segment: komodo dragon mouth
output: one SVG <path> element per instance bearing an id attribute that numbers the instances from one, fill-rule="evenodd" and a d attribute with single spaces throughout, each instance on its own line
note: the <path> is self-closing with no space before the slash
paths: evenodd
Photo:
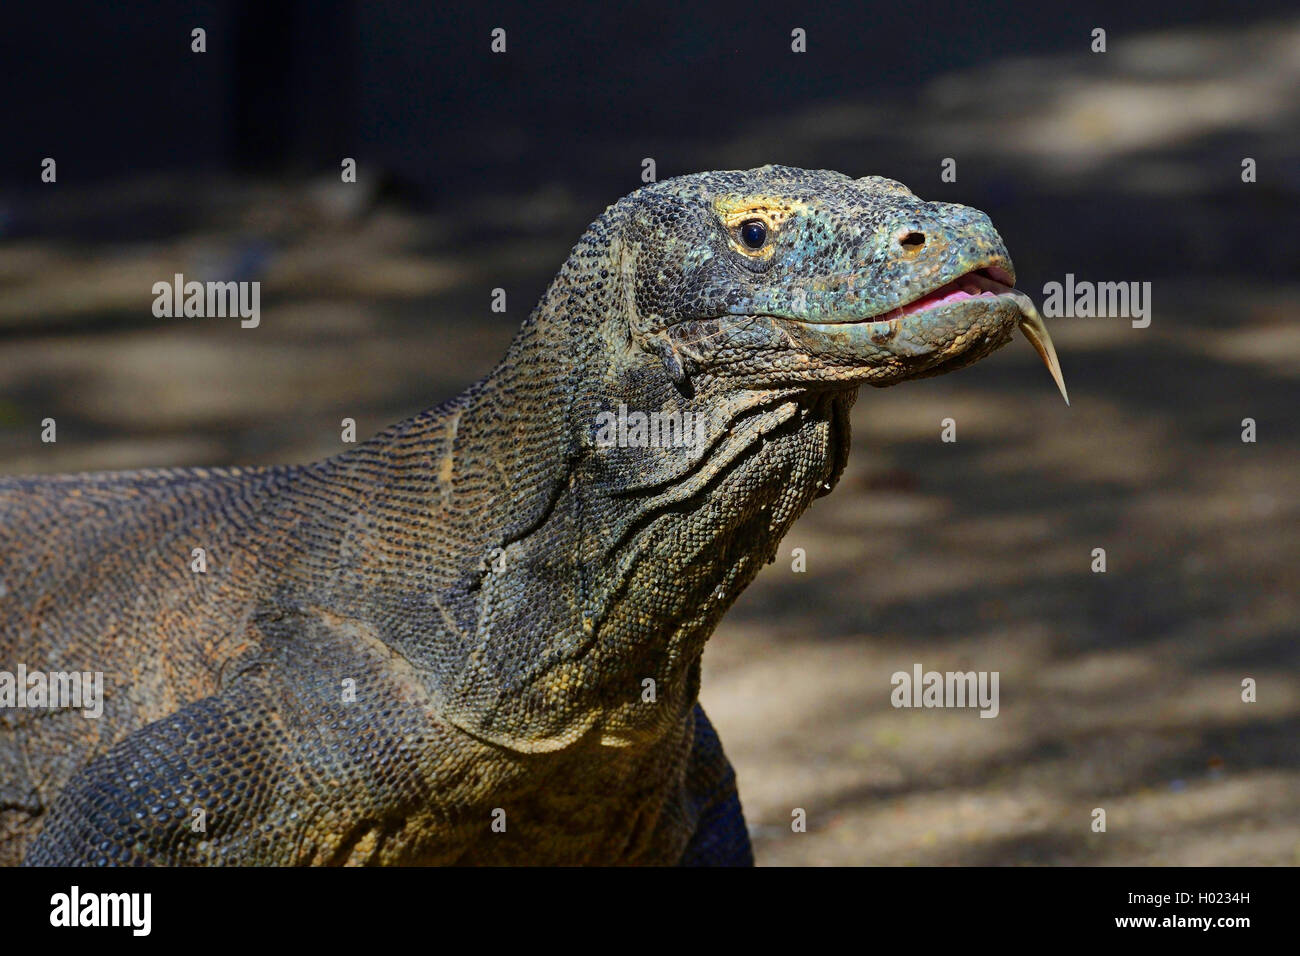
<path id="1" fill-rule="evenodd" d="M 993 296 L 1013 291 L 1014 279 L 1006 270 L 996 266 L 991 266 L 970 271 L 883 315 L 875 317 L 874 321 L 886 321 L 895 320 L 936 307 L 983 296 Z"/>
<path id="2" fill-rule="evenodd" d="M 1005 314 L 1014 322 L 1043 361 L 1067 404 L 1069 399 L 1056 351 L 1042 316 L 1027 295 L 1014 287 L 1014 275 L 1001 265 L 991 264 L 966 271 L 923 294 L 878 314 L 866 317 L 848 315 L 814 322 L 788 315 L 781 319 L 829 333 L 842 332 L 851 327 L 866 328 L 873 342 L 880 345 L 896 341 L 900 331 L 913 322 L 920 330 L 946 326 L 958 330 L 954 337 L 959 343 L 974 323 L 974 318 L 990 309 Z M 967 359 L 959 354 L 945 359 L 930 370 L 933 375 L 967 363 Z"/>
<path id="3" fill-rule="evenodd" d="M 1027 295 L 1014 288 L 1014 277 L 1000 266 L 990 266 L 967 272 L 955 279 L 879 317 L 875 321 L 900 322 L 909 317 L 935 309 L 950 307 L 983 298 L 1008 297 L 1021 312 L 1017 325 L 1044 363 L 1068 406 L 1069 398 L 1054 346 L 1042 317 Z"/>

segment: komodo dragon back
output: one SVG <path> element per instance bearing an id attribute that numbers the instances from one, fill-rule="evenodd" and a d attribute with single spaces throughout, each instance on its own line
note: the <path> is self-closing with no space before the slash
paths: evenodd
<path id="1" fill-rule="evenodd" d="M 773 166 L 686 176 L 645 187 L 611 206 L 589 227 L 496 368 L 466 392 L 328 460 L 300 467 L 176 470 L 0 479 L 0 863 L 319 864 L 552 863 L 743 864 L 753 862 L 733 771 L 698 701 L 701 652 L 716 624 L 813 499 L 832 490 L 849 452 L 849 412 L 862 383 L 881 387 L 958 369 L 991 353 L 1021 327 L 1060 384 L 1060 370 L 1042 319 L 1018 290 L 1004 244 L 983 212 L 922 200 L 892 180 Z"/>

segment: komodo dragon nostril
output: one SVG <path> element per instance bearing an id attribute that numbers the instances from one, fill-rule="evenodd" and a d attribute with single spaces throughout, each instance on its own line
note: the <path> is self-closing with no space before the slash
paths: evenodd
<path id="1" fill-rule="evenodd" d="M 900 235 L 898 239 L 899 244 L 906 252 L 913 252 L 918 250 L 925 244 L 925 237 L 923 233 L 913 231 L 909 231 Z"/>

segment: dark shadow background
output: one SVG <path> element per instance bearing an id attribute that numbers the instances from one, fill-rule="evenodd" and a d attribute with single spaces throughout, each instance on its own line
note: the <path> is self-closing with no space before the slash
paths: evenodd
<path id="1" fill-rule="evenodd" d="M 339 419 L 355 417 L 361 436 L 458 392 L 490 369 L 589 221 L 640 182 L 643 158 L 654 158 L 658 176 L 777 163 L 896 177 L 924 197 L 969 203 L 994 217 L 1031 295 L 1064 278 L 1153 283 L 1153 325 L 1136 330 L 1124 319 L 1056 319 L 1052 325 L 1074 404 L 1066 410 L 1032 353 L 1019 342 L 961 374 L 861 395 L 853 459 L 840 488 L 799 522 L 786 545 L 807 549 L 807 574 L 778 559 L 742 598 L 709 647 L 704 698 L 737 766 L 762 863 L 1300 863 L 1300 655 L 1297 651 L 1297 295 L 1300 291 L 1300 17 L 1293 2 L 1075 5 L 868 3 L 613 6 L 323 3 L 40 3 L 0 14 L 0 471 L 11 473 L 306 460 L 339 452 Z M 1002 716 L 891 709 L 889 675 L 920 660 L 927 669 L 991 669 L 1002 673 Z M 179 271 L 194 279 L 259 279 L 263 324 L 153 318 L 151 285 Z M 337 182 L 342 157 L 358 160 L 358 184 Z M 789 832 L 790 808 L 808 810 L 810 833 Z M 1259 703 L 1240 702 L 1241 678 L 1259 680 Z M 958 443 L 938 441 L 943 417 L 958 421 Z M 507 54 L 489 52 L 492 28 L 507 29 Z M 1094 547 L 1107 548 L 1107 574 L 1089 572 Z M 45 156 L 58 160 L 57 184 L 39 182 Z M 1108 833 L 1090 832 L 1093 808 L 1108 809 Z M 190 53 L 191 28 L 207 30 L 207 53 Z M 43 418 L 58 420 L 58 443 L 39 441 Z M 792 28 L 807 30 L 808 53 L 790 52 Z M 488 309 L 494 287 L 509 293 L 504 316 Z M 1258 443 L 1239 440 L 1244 417 L 1258 421 Z M 1107 30 L 1107 53 L 1089 52 L 1093 28 Z M 939 181 L 944 157 L 957 159 L 957 182 Z M 1258 182 L 1241 182 L 1242 158 L 1257 160 Z"/>

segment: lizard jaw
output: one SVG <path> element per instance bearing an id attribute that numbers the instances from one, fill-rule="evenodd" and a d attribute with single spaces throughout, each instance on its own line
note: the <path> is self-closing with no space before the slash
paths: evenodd
<path id="1" fill-rule="evenodd" d="M 1044 363 L 1068 406 L 1070 402 L 1055 348 L 1042 317 L 1028 296 L 1013 287 L 1014 279 L 1002 268 L 988 267 L 967 273 L 873 321 L 901 321 L 907 316 L 914 315 L 930 309 L 973 298 L 1007 296 L 1015 301 L 1021 313 L 1017 325 Z"/>
<path id="2" fill-rule="evenodd" d="M 797 322 L 799 326 L 840 346 L 856 347 L 875 364 L 883 360 L 881 371 L 868 377 L 881 385 L 968 364 L 1005 343 L 1012 325 L 1019 328 L 1044 363 L 1068 406 L 1069 400 L 1058 357 L 1043 318 L 1027 295 L 1013 287 L 1011 274 L 997 266 L 988 266 L 968 272 L 886 313 L 859 320 L 821 323 Z M 896 366 L 934 357 L 920 372 L 900 374 Z"/>

